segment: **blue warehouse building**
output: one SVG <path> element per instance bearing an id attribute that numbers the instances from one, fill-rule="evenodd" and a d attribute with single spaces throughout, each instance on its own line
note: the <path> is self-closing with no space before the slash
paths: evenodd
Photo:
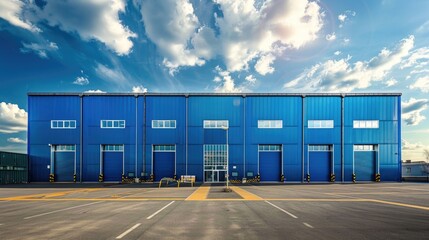
<path id="1" fill-rule="evenodd" d="M 183 175 L 194 175 L 199 182 L 225 182 L 227 172 L 231 179 L 259 179 L 264 182 L 302 182 L 401 181 L 401 94 L 392 93 L 306 94 L 273 94 L 251 93 L 242 94 L 174 93 L 28 93 L 28 146 L 30 182 L 94 182 L 99 181 L 120 182 L 124 177 L 158 181 L 164 177 L 179 177 Z"/>

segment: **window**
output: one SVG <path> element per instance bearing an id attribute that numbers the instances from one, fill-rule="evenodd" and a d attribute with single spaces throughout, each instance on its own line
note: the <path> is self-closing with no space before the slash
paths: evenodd
<path id="1" fill-rule="evenodd" d="M 176 128 L 176 120 L 152 120 L 152 128 Z"/>
<path id="2" fill-rule="evenodd" d="M 102 147 L 103 151 L 107 151 L 111 152 L 116 151 L 124 151 L 124 145 L 112 144 L 108 144 L 110 145 L 103 145 Z"/>
<path id="3" fill-rule="evenodd" d="M 204 145 L 203 147 L 204 161 L 204 169 L 207 170 L 225 170 L 227 167 L 227 160 L 228 150 L 227 145 L 212 144 L 210 145 Z"/>
<path id="4" fill-rule="evenodd" d="M 76 120 L 51 120 L 51 129 L 75 129 L 76 127 Z"/>
<path id="5" fill-rule="evenodd" d="M 101 128 L 125 128 L 125 120 L 101 120 Z"/>
<path id="6" fill-rule="evenodd" d="M 379 128 L 379 121 L 377 120 L 354 120 L 353 123 L 353 128 Z"/>
<path id="7" fill-rule="evenodd" d="M 204 120 L 203 125 L 204 128 L 228 128 L 229 126 L 229 121 L 227 120 Z"/>
<path id="8" fill-rule="evenodd" d="M 153 145 L 153 151 L 156 152 L 174 152 L 176 149 L 175 145 Z"/>
<path id="9" fill-rule="evenodd" d="M 308 120 L 308 128 L 333 128 L 334 126 L 334 121 L 332 120 Z"/>
<path id="10" fill-rule="evenodd" d="M 354 150 L 355 151 L 376 151 L 377 149 L 377 145 L 355 145 L 353 146 Z"/>
<path id="11" fill-rule="evenodd" d="M 283 123 L 282 120 L 258 120 L 258 128 L 281 128 L 283 127 Z"/>
<path id="12" fill-rule="evenodd" d="M 308 151 L 332 151 L 332 145 L 309 145 L 308 147 Z"/>
<path id="13" fill-rule="evenodd" d="M 75 151 L 76 147 L 75 145 L 54 145 L 54 150 L 57 151 L 65 152 L 68 151 Z"/>
<path id="14" fill-rule="evenodd" d="M 271 152 L 275 151 L 277 152 L 281 151 L 281 145 L 271 145 L 265 144 L 261 144 L 258 146 L 258 150 L 261 151 L 271 151 Z"/>
<path id="15" fill-rule="evenodd" d="M 411 173 L 411 167 L 407 167 L 406 169 L 406 173 Z"/>

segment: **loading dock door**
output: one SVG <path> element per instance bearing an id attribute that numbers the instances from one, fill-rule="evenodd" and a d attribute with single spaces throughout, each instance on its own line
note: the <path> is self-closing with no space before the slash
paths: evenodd
<path id="1" fill-rule="evenodd" d="M 104 181 L 112 181 L 119 182 L 122 180 L 123 156 L 123 152 L 104 152 L 103 155 L 103 167 Z"/>
<path id="2" fill-rule="evenodd" d="M 66 152 L 60 151 L 61 152 L 56 152 L 54 153 L 54 157 L 55 161 L 54 166 L 55 181 L 60 182 L 73 182 L 74 170 L 74 164 L 75 152 L 69 152 L 71 151 Z"/>
<path id="3" fill-rule="evenodd" d="M 154 152 L 154 169 L 155 181 L 158 181 L 165 177 L 173 178 L 174 174 L 175 158 L 175 152 Z"/>
<path id="4" fill-rule="evenodd" d="M 330 175 L 331 171 L 330 168 L 331 156 L 331 152 L 324 152 L 320 151 L 322 152 L 310 152 L 309 157 L 310 155 L 310 175 L 311 181 L 329 181 L 330 179 Z"/>
<path id="5" fill-rule="evenodd" d="M 357 181 L 373 181 L 375 180 L 376 166 L 376 151 L 355 151 L 354 154 L 355 172 Z"/>
<path id="6" fill-rule="evenodd" d="M 281 172 L 281 151 L 272 151 L 270 152 L 259 152 L 259 157 L 260 173 L 261 181 L 278 181 L 280 180 Z"/>

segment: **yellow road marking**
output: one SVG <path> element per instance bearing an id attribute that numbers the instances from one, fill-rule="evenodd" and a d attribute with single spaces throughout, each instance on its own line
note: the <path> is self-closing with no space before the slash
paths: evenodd
<path id="1" fill-rule="evenodd" d="M 371 202 L 381 203 L 384 204 L 400 206 L 404 207 L 413 208 L 424 210 L 425 210 L 429 211 L 429 207 L 419 206 L 420 205 L 407 204 L 395 202 L 386 201 L 380 200 L 370 199 Z"/>
<path id="2" fill-rule="evenodd" d="M 188 200 L 194 201 L 197 200 L 203 200 L 207 199 L 208 194 L 210 190 L 210 187 L 208 186 L 201 186 L 196 190 L 187 198 L 185 199 Z"/>
<path id="3" fill-rule="evenodd" d="M 20 196 L 16 196 L 5 198 L 1 198 L 5 200 L 10 200 L 29 199 L 37 199 L 44 198 L 42 199 L 64 196 L 68 194 L 80 192 L 90 192 L 102 190 L 101 188 L 98 188 L 94 189 L 82 189 L 67 191 L 56 192 L 50 193 L 46 193 L 27 195 Z"/>
<path id="4" fill-rule="evenodd" d="M 241 188 L 236 186 L 231 186 L 230 188 L 236 193 L 241 196 L 244 200 L 259 200 L 257 201 L 265 200 L 260 197 Z"/>
<path id="5" fill-rule="evenodd" d="M 36 201 L 50 201 L 54 202 L 63 201 L 152 201 L 150 200 L 157 201 L 182 201 L 186 199 L 184 198 L 118 198 L 67 198 L 55 198 L 41 199 L 33 198 L 35 199 L 30 198 L 26 199 L 23 198 L 10 200 L 11 199 L 0 198 L 0 202 L 3 201 L 29 201 L 27 202 Z"/>

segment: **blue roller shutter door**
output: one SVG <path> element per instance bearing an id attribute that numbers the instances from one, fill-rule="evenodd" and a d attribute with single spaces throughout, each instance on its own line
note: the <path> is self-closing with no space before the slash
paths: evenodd
<path id="1" fill-rule="evenodd" d="M 331 152 L 327 151 L 314 151 L 316 152 L 311 152 L 309 153 L 310 163 L 310 177 L 311 181 L 328 181 L 330 180 L 330 176 L 331 170 L 330 171 L 331 159 Z"/>
<path id="2" fill-rule="evenodd" d="M 357 151 L 353 154 L 355 154 L 355 160 L 354 158 L 355 168 L 356 180 L 359 181 L 373 181 L 375 180 L 375 176 L 376 170 L 375 172 L 376 155 L 376 151 Z"/>
<path id="3" fill-rule="evenodd" d="M 71 182 L 73 181 L 74 169 L 74 161 L 75 153 L 73 152 L 55 152 L 55 160 L 54 167 L 55 181 L 60 182 Z"/>
<path id="4" fill-rule="evenodd" d="M 103 157 L 103 167 L 104 181 L 113 181 L 118 182 L 122 180 L 123 157 L 123 152 L 104 152 Z"/>
<path id="5" fill-rule="evenodd" d="M 172 178 L 174 175 L 174 171 L 175 153 L 173 152 L 154 152 L 154 169 L 155 181 L 159 181 L 160 180 L 164 177 L 168 177 Z"/>
<path id="6" fill-rule="evenodd" d="M 281 171 L 281 152 L 260 152 L 259 160 L 260 164 L 260 171 L 261 181 L 280 181 Z"/>

